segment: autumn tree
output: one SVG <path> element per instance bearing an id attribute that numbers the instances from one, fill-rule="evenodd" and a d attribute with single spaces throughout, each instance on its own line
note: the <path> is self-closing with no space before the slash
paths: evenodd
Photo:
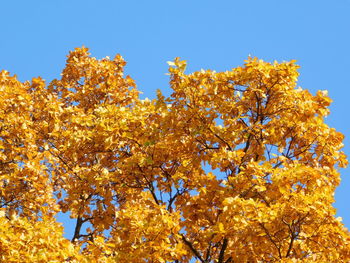
<path id="1" fill-rule="evenodd" d="M 329 114 L 330 99 L 325 91 L 319 91 L 314 95 L 296 86 L 298 74 L 295 62 L 269 63 L 250 57 L 244 65 L 226 72 L 202 71 L 186 74 L 186 62 L 178 59 L 169 63 L 170 88 L 174 91 L 168 99 L 158 91 L 156 100 L 140 99 L 133 79 L 123 74 L 125 62 L 119 54 L 112 60 L 106 58 L 99 60 L 90 56 L 86 48 L 78 48 L 69 54 L 61 78 L 47 84 L 39 77 L 23 83 L 3 70 L 0 76 L 0 262 L 150 262 L 263 262 L 346 262 L 350 260 L 350 236 L 333 209 L 334 192 L 340 181 L 339 169 L 348 163 L 342 149 L 343 135 L 324 123 L 324 117 Z M 75 221 L 75 231 L 70 241 L 63 236 L 63 226 L 55 220 L 58 213 L 68 213 Z"/>

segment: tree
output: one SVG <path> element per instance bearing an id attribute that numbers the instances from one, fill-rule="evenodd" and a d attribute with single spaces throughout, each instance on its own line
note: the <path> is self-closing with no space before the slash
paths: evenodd
<path id="1" fill-rule="evenodd" d="M 347 166 L 346 156 L 341 152 L 343 135 L 324 123 L 324 118 L 329 112 L 330 99 L 325 91 L 318 91 L 315 96 L 296 86 L 298 66 L 293 62 L 269 63 L 250 57 L 243 66 L 226 72 L 203 71 L 185 74 L 186 62 L 178 59 L 169 63 L 170 85 L 174 92 L 168 99 L 158 91 L 156 100 L 140 99 L 134 81 L 123 74 L 124 60 L 118 55 L 112 60 L 106 58 L 99 60 L 90 56 L 86 48 L 78 48 L 69 54 L 61 78 L 47 85 L 40 77 L 22 83 L 5 71 L 0 74 L 0 257 L 3 262 L 191 262 L 281 262 L 344 262 L 350 260 L 350 236 L 332 206 L 334 192 L 340 181 L 339 168 Z M 63 237 L 63 229 L 55 218 L 58 212 L 69 213 L 75 220 L 75 231 L 71 241 Z"/>

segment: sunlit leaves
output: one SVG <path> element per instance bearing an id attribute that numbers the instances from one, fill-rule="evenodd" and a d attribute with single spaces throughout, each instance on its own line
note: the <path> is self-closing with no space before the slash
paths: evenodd
<path id="1" fill-rule="evenodd" d="M 186 74 L 186 62 L 177 58 L 169 64 L 170 85 L 174 92 L 167 98 L 158 90 L 156 100 L 140 99 L 134 81 L 124 74 L 125 61 L 119 54 L 112 60 L 108 58 L 96 59 L 83 47 L 70 52 L 60 79 L 54 80 L 48 85 L 39 77 L 23 83 L 4 70 L 0 75 L 0 251 L 2 261 L 14 262 L 190 262 L 194 259 L 200 262 L 342 262 L 350 260 L 350 237 L 340 220 L 335 218 L 334 192 L 340 181 L 338 168 L 347 166 L 346 156 L 341 150 L 344 136 L 323 122 L 331 101 L 326 91 L 319 91 L 314 95 L 296 85 L 298 75 L 296 62 L 270 63 L 250 57 L 244 65 L 225 72 L 205 70 Z M 57 212 L 68 213 L 74 221 L 74 233 L 70 241 L 63 237 L 63 230 L 56 221 Z"/>
<path id="2" fill-rule="evenodd" d="M 63 232 L 63 228 L 51 219 L 44 217 L 42 221 L 34 221 L 15 216 L 8 220 L 4 215 L 0 215 L 0 260 L 4 262 L 63 262 L 68 259 L 72 262 L 82 262 L 78 259 L 82 259 L 77 248 L 75 248 L 73 244 L 62 236 Z"/>

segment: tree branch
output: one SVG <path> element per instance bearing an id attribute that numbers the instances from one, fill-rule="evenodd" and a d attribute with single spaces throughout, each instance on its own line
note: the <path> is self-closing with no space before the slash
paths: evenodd
<path id="1" fill-rule="evenodd" d="M 227 249 L 228 242 L 227 238 L 224 238 L 223 241 L 223 243 L 219 254 L 218 263 L 224 263 L 224 258 L 226 247 Z"/>
<path id="2" fill-rule="evenodd" d="M 187 245 L 196 257 L 203 263 L 207 262 L 201 257 L 201 256 L 198 251 L 194 248 L 191 242 L 187 240 L 185 236 L 182 234 L 181 234 L 183 242 Z"/>
<path id="3" fill-rule="evenodd" d="M 80 233 L 81 227 L 84 222 L 84 220 L 79 216 L 78 216 L 76 221 L 75 232 L 74 230 L 74 235 L 71 240 L 71 242 L 73 242 L 77 241 L 80 237 Z"/>

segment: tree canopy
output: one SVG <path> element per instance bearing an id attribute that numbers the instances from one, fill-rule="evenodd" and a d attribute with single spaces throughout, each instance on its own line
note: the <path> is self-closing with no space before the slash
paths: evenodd
<path id="1" fill-rule="evenodd" d="M 165 97 L 158 89 L 156 100 L 140 99 L 134 80 L 123 73 L 125 62 L 122 57 L 95 59 L 84 46 L 69 53 L 66 65 L 60 77 L 47 84 L 39 77 L 23 83 L 3 70 L 0 77 L 0 262 L 150 262 L 220 262 L 350 262 L 350 236 L 333 207 L 335 189 L 340 183 L 339 168 L 347 166 L 346 156 L 341 150 L 344 136 L 324 122 L 331 100 L 325 91 L 318 91 L 315 95 L 297 86 L 298 68 L 294 61 L 269 63 L 250 57 L 244 65 L 225 72 L 203 70 L 189 74 L 185 73 L 186 63 L 178 58 L 169 63 L 170 86 L 173 92 L 170 97 Z M 75 220 L 75 231 L 70 241 L 63 236 L 63 226 L 56 219 L 58 213 L 69 213 Z"/>

